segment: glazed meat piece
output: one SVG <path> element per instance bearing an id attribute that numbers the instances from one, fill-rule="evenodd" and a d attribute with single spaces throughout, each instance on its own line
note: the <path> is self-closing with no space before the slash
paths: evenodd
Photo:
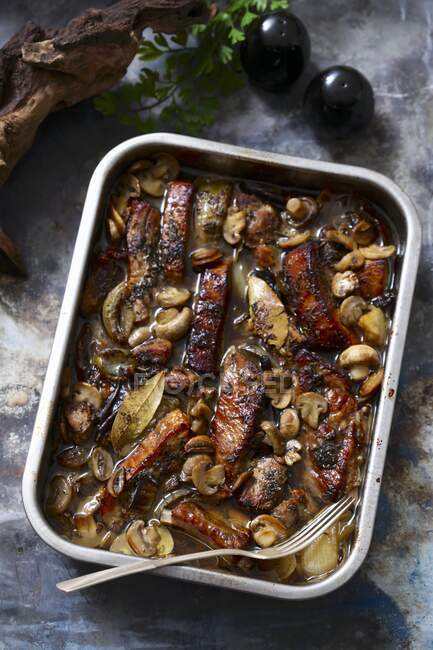
<path id="1" fill-rule="evenodd" d="M 167 520 L 167 516 L 163 516 L 164 523 L 170 523 L 203 540 L 210 543 L 214 546 L 222 548 L 243 548 L 250 542 L 250 532 L 246 529 L 241 529 L 238 525 L 236 528 L 231 526 L 223 517 L 219 512 L 208 509 L 197 503 L 192 501 L 184 501 L 180 503 L 168 514 L 169 520 Z"/>
<path id="2" fill-rule="evenodd" d="M 330 362 L 326 362 L 317 354 L 304 349 L 299 349 L 294 355 L 294 359 L 297 369 L 297 376 L 298 380 L 297 389 L 298 394 L 312 391 L 316 391 L 326 387 L 329 388 L 337 388 L 348 395 L 350 391 L 350 382 L 347 373 L 341 368 Z"/>
<path id="3" fill-rule="evenodd" d="M 262 512 L 268 512 L 281 500 L 287 479 L 287 467 L 272 456 L 259 459 L 254 467 L 252 476 L 247 483 L 239 498 L 240 504 L 247 508 Z"/>
<path id="4" fill-rule="evenodd" d="M 236 188 L 235 193 L 235 204 L 237 208 L 245 210 L 246 214 L 245 245 L 252 248 L 262 244 L 270 244 L 276 241 L 280 224 L 280 218 L 278 213 L 272 205 L 265 203 L 255 195 L 247 194 Z"/>
<path id="5" fill-rule="evenodd" d="M 195 228 L 197 237 L 200 242 L 212 242 L 221 237 L 223 222 L 227 213 L 232 192 L 232 186 L 227 181 L 211 179 L 200 179 L 197 184 L 197 190 L 194 205 L 194 212 Z"/>
<path id="6" fill-rule="evenodd" d="M 106 250 L 98 254 L 94 260 L 81 297 L 80 308 L 82 315 L 88 316 L 99 311 L 105 299 L 106 295 L 114 286 L 120 282 L 124 274 L 120 265 L 112 255 L 110 255 L 110 251 Z"/>
<path id="7" fill-rule="evenodd" d="M 320 501 L 337 501 L 345 491 L 351 490 L 357 483 L 357 474 L 359 462 L 357 458 L 359 447 L 357 439 L 355 424 L 353 420 L 342 432 L 329 432 L 326 439 L 320 439 L 312 432 L 308 432 L 304 438 L 305 456 L 305 470 L 304 481 L 305 487 L 313 497 Z"/>
<path id="8" fill-rule="evenodd" d="M 166 279 L 173 282 L 177 282 L 181 280 L 184 274 L 184 265 L 189 219 L 192 206 L 193 196 L 193 184 L 188 181 L 173 181 L 168 184 L 167 189 L 165 208 L 163 212 L 160 247 L 160 265 Z"/>
<path id="9" fill-rule="evenodd" d="M 231 485 L 241 470 L 242 462 L 249 449 L 252 439 L 257 428 L 258 419 L 264 404 L 264 387 L 260 379 L 259 371 L 255 364 L 234 348 L 227 353 L 224 363 L 221 381 L 221 391 L 217 404 L 215 416 L 212 422 L 212 436 L 216 449 L 216 463 L 224 465 L 227 483 Z"/>
<path id="10" fill-rule="evenodd" d="M 289 307 L 293 306 L 300 326 L 307 338 L 307 345 L 315 349 L 331 350 L 344 348 L 356 342 L 356 336 L 340 322 L 335 304 L 326 282 L 319 254 L 319 246 L 317 242 L 310 242 L 285 254 L 283 261 L 283 267 L 284 281 L 289 294 L 288 303 Z"/>
<path id="11" fill-rule="evenodd" d="M 363 267 L 357 272 L 359 283 L 360 292 L 364 299 L 368 300 L 382 295 L 386 289 L 388 277 L 388 262 L 384 259 L 380 259 L 378 260 L 366 260 Z"/>
<path id="12" fill-rule="evenodd" d="M 162 474 L 171 473 L 180 469 L 184 458 L 184 444 L 190 433 L 188 416 L 179 409 L 175 409 L 159 420 L 154 429 L 149 433 L 129 456 L 121 462 L 121 466 L 125 468 L 125 477 L 128 482 L 143 469 L 151 468 L 152 476 L 156 479 Z"/>
<path id="13" fill-rule="evenodd" d="M 282 501 L 273 509 L 271 514 L 279 519 L 284 523 L 288 530 L 295 527 L 298 524 L 301 514 L 305 507 L 305 494 L 303 489 L 293 489 L 288 497 Z"/>
<path id="14" fill-rule="evenodd" d="M 152 286 L 157 271 L 156 256 L 156 250 L 159 238 L 160 226 L 160 212 L 145 201 L 137 199 L 131 199 L 128 208 L 128 218 L 126 226 L 126 240 L 128 255 L 128 279 L 130 284 L 143 284 L 147 286 Z"/>
<path id="15" fill-rule="evenodd" d="M 201 274 L 200 279 L 197 299 L 194 308 L 194 315 L 192 327 L 186 351 L 186 364 L 194 371 L 200 374 L 217 374 L 218 359 L 223 328 L 229 280 L 229 262 L 223 261 L 216 266 L 207 269 Z"/>

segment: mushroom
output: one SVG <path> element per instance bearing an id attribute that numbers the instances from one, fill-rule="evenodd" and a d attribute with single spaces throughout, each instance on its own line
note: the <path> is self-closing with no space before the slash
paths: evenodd
<path id="1" fill-rule="evenodd" d="M 106 485 L 108 491 L 113 497 L 117 498 L 123 490 L 125 485 L 125 471 L 124 467 L 120 466 L 114 470 Z"/>
<path id="2" fill-rule="evenodd" d="M 224 466 L 219 464 L 213 466 L 207 461 L 202 461 L 195 464 L 192 470 L 192 480 L 194 485 L 200 494 L 207 496 L 215 494 L 220 486 L 225 482 L 225 475 Z"/>
<path id="3" fill-rule="evenodd" d="M 384 376 L 384 369 L 380 367 L 380 369 L 368 376 L 362 384 L 359 390 L 360 397 L 364 398 L 368 398 L 376 392 L 382 384 Z"/>
<path id="4" fill-rule="evenodd" d="M 118 381 L 132 375 L 135 369 L 136 361 L 129 351 L 123 349 L 109 348 L 100 350 L 94 358 L 94 363 L 104 377 L 110 380 Z"/>
<path id="5" fill-rule="evenodd" d="M 291 380 L 291 376 L 288 372 L 281 369 L 276 369 L 264 372 L 262 380 L 265 387 L 265 393 L 268 398 L 271 399 L 272 406 L 279 409 L 284 409 L 290 404 L 293 398 L 293 388 L 286 385 L 293 380 Z"/>
<path id="6" fill-rule="evenodd" d="M 196 417 L 201 417 L 207 419 L 211 418 L 212 412 L 210 408 L 203 399 L 199 399 L 189 411 L 191 416 Z"/>
<path id="7" fill-rule="evenodd" d="M 175 179 L 178 175 L 180 171 L 180 166 L 177 160 L 172 155 L 165 152 L 155 154 L 153 158 L 155 161 L 151 169 L 151 173 L 154 178 L 161 179 L 165 182 L 168 182 Z"/>
<path id="8" fill-rule="evenodd" d="M 113 469 L 113 460 L 109 452 L 101 447 L 95 447 L 92 452 L 90 459 L 90 466 L 93 473 L 96 479 L 100 481 L 104 481 L 108 480 L 112 473 Z"/>
<path id="9" fill-rule="evenodd" d="M 152 174 L 150 170 L 144 174 L 140 175 L 140 185 L 143 192 L 153 197 L 158 198 L 163 196 L 165 189 L 165 184 L 161 179 L 155 178 Z"/>
<path id="10" fill-rule="evenodd" d="M 181 480 L 185 482 L 192 480 L 192 472 L 195 466 L 203 462 L 210 464 L 212 463 L 211 457 L 206 454 L 197 454 L 189 457 L 184 463 L 181 472 Z"/>
<path id="11" fill-rule="evenodd" d="M 174 287 L 166 287 L 157 293 L 156 302 L 162 307 L 167 308 L 174 307 L 178 307 L 183 305 L 188 302 L 191 296 L 191 292 L 187 289 L 181 289 Z"/>
<path id="12" fill-rule="evenodd" d="M 355 241 L 350 237 L 339 230 L 334 229 L 326 229 L 324 233 L 326 239 L 342 244 L 346 249 L 352 250 L 358 246 Z"/>
<path id="13" fill-rule="evenodd" d="M 288 199 L 286 206 L 287 215 L 292 223 L 299 225 L 303 225 L 315 217 L 318 212 L 318 206 L 316 200 L 311 197 L 293 197 Z"/>
<path id="14" fill-rule="evenodd" d="M 336 270 L 341 272 L 349 270 L 358 269 L 364 265 L 365 259 L 359 249 L 356 249 L 344 255 L 344 256 L 334 267 Z"/>
<path id="15" fill-rule="evenodd" d="M 121 175 L 117 183 L 111 198 L 111 202 L 114 206 L 120 216 L 123 217 L 124 212 L 127 207 L 129 199 L 132 197 L 139 197 L 141 192 L 139 178 L 128 170 L 127 172 Z"/>
<path id="16" fill-rule="evenodd" d="M 109 550 L 112 552 L 125 554 L 129 555 L 133 555 L 133 552 L 128 542 L 127 538 L 126 533 L 122 533 L 115 538 L 112 543 Z"/>
<path id="17" fill-rule="evenodd" d="M 107 222 L 109 234 L 112 241 L 115 242 L 122 238 L 125 233 L 126 228 L 125 223 L 114 204 L 112 200 L 109 206 L 108 213 Z"/>
<path id="18" fill-rule="evenodd" d="M 299 433 L 300 427 L 300 421 L 299 416 L 295 408 L 290 408 L 282 411 L 280 418 L 279 428 L 281 433 L 285 439 L 293 438 Z"/>
<path id="19" fill-rule="evenodd" d="M 103 527 L 101 524 L 97 524 L 92 514 L 84 516 L 75 516 L 75 526 L 79 537 L 74 540 L 79 544 L 88 547 L 95 548 L 99 546 L 101 542 L 103 532 L 105 532 Z"/>
<path id="20" fill-rule="evenodd" d="M 87 439 L 95 417 L 95 411 L 93 407 L 89 402 L 85 401 L 80 402 L 72 400 L 67 400 L 64 405 L 64 415 L 69 426 L 73 433 L 74 442 L 78 444 L 85 441 Z"/>
<path id="21" fill-rule="evenodd" d="M 293 398 L 293 388 L 290 387 L 285 390 L 278 398 L 274 398 L 271 402 L 272 406 L 277 409 L 281 410 L 289 406 Z"/>
<path id="22" fill-rule="evenodd" d="M 366 338 L 368 342 L 378 346 L 383 346 L 385 342 L 387 331 L 387 324 L 385 316 L 382 310 L 378 307 L 372 307 L 368 312 L 361 316 L 357 324 L 364 330 Z"/>
<path id="23" fill-rule="evenodd" d="M 277 245 L 281 248 L 285 249 L 294 247 L 304 243 L 310 239 L 312 235 L 312 231 L 307 229 L 307 230 L 299 232 L 292 228 L 285 237 L 280 237 L 277 241 Z"/>
<path id="24" fill-rule="evenodd" d="M 57 462 L 62 466 L 71 469 L 77 469 L 82 466 L 87 462 L 88 456 L 88 452 L 83 448 L 79 446 L 75 445 L 64 450 L 57 455 Z"/>
<path id="25" fill-rule="evenodd" d="M 64 476 L 58 475 L 51 480 L 49 486 L 49 490 L 46 502 L 46 507 L 48 512 L 53 515 L 58 515 L 66 511 L 72 499 L 72 488 L 70 484 Z"/>
<path id="26" fill-rule="evenodd" d="M 340 298 L 344 298 L 358 289 L 359 285 L 359 281 L 357 275 L 352 271 L 345 271 L 341 273 L 337 272 L 333 277 L 331 286 L 332 292 L 336 297 Z"/>
<path id="27" fill-rule="evenodd" d="M 135 315 L 132 306 L 127 304 L 126 299 L 128 291 L 127 281 L 123 281 L 111 290 L 107 295 L 104 301 L 102 309 L 102 320 L 105 329 L 110 338 L 119 343 L 126 342 L 131 332 L 135 319 Z"/>
<path id="28" fill-rule="evenodd" d="M 296 403 L 300 410 L 302 420 L 308 424 L 312 429 L 317 429 L 320 415 L 326 413 L 328 409 L 328 402 L 322 395 L 312 392 L 307 392 L 298 396 Z"/>
<path id="29" fill-rule="evenodd" d="M 288 317 L 286 312 L 284 306 L 274 290 L 261 278 L 255 275 L 251 275 L 248 280 L 248 291 L 249 311 L 255 332 L 260 337 L 269 345 L 276 347 L 277 349 L 282 347 L 288 335 Z"/>
<path id="30" fill-rule="evenodd" d="M 356 381 L 363 379 L 369 374 L 370 369 L 378 366 L 380 362 L 379 356 L 376 350 L 370 346 L 365 344 L 357 344 L 347 348 L 341 353 L 338 361 L 340 366 L 349 370 L 351 378 Z"/>
<path id="31" fill-rule="evenodd" d="M 358 245 L 364 246 L 368 246 L 373 243 L 377 236 L 378 232 L 377 228 L 374 223 L 371 222 L 364 219 L 360 219 L 354 226 L 352 231 L 354 239 Z"/>
<path id="32" fill-rule="evenodd" d="M 258 516 L 250 522 L 250 529 L 253 535 L 254 541 L 262 548 L 267 548 L 284 539 L 287 535 L 287 530 L 281 521 L 271 515 L 263 514 Z"/>
<path id="33" fill-rule="evenodd" d="M 176 341 L 185 336 L 188 331 L 192 321 L 193 315 L 192 310 L 188 307 L 183 307 L 180 313 L 177 309 L 173 308 L 159 312 L 156 318 L 155 333 L 157 337 L 168 339 L 170 341 Z"/>
<path id="34" fill-rule="evenodd" d="M 187 453 L 210 454 L 214 453 L 215 449 L 212 441 L 209 436 L 203 435 L 199 435 L 193 437 L 189 439 L 185 445 L 185 452 Z"/>
<path id="35" fill-rule="evenodd" d="M 174 545 L 174 540 L 172 535 L 170 531 L 167 527 L 160 525 L 156 526 L 160 537 L 160 540 L 157 545 L 157 555 L 163 557 L 169 555 L 173 551 Z"/>
<path id="36" fill-rule="evenodd" d="M 100 509 L 103 497 L 104 491 L 102 487 L 102 490 L 100 489 L 95 493 L 88 496 L 82 499 L 75 510 L 75 517 L 86 517 L 95 513 Z"/>
<path id="37" fill-rule="evenodd" d="M 161 539 L 157 526 L 146 526 L 145 522 L 141 520 L 135 520 L 128 528 L 126 532 L 126 539 L 129 545 L 135 554 L 144 557 L 149 557 L 157 554 L 157 549 Z"/>
<path id="38" fill-rule="evenodd" d="M 191 253 L 191 259 L 192 265 L 194 270 L 199 272 L 223 258 L 223 253 L 217 248 L 200 248 Z"/>
<path id="39" fill-rule="evenodd" d="M 103 398 L 101 393 L 94 385 L 83 382 L 79 382 L 73 386 L 71 393 L 71 399 L 76 402 L 86 402 L 91 404 L 96 413 L 101 407 Z"/>
<path id="40" fill-rule="evenodd" d="M 150 338 L 151 334 L 151 330 L 149 326 L 141 326 L 134 329 L 131 333 L 128 339 L 128 345 L 132 348 L 137 346 L 142 343 L 146 340 Z"/>
<path id="41" fill-rule="evenodd" d="M 246 225 L 246 211 L 230 207 L 228 210 L 226 218 L 223 225 L 223 237 L 227 243 L 233 246 L 237 245 L 241 240 L 241 234 Z"/>
<path id="42" fill-rule="evenodd" d="M 340 319 L 343 324 L 350 327 L 356 325 L 368 306 L 364 299 L 360 296 L 354 295 L 355 296 L 350 296 L 344 299 L 339 308 Z"/>
<path id="43" fill-rule="evenodd" d="M 261 429 L 265 432 L 264 442 L 270 445 L 276 455 L 283 455 L 285 448 L 285 441 L 279 430 L 273 422 L 269 421 L 262 421 L 260 425 Z"/>
<path id="44" fill-rule="evenodd" d="M 297 440 L 289 440 L 286 444 L 286 452 L 284 458 L 286 465 L 291 466 L 295 463 L 301 461 L 302 457 L 299 452 L 302 448 L 301 443 Z"/>
<path id="45" fill-rule="evenodd" d="M 366 259 L 371 260 L 384 259 L 390 257 L 395 254 L 396 248 L 394 245 L 384 246 L 373 244 L 367 247 L 362 247 L 359 249 L 362 254 Z"/>
<path id="46" fill-rule="evenodd" d="M 191 423 L 190 427 L 192 432 L 198 436 L 204 435 L 207 433 L 208 429 L 209 426 L 207 421 L 203 418 L 194 418 L 191 422 Z"/>

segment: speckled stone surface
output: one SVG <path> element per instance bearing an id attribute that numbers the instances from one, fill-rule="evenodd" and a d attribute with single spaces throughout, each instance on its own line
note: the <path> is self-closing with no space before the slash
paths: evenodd
<path id="1" fill-rule="evenodd" d="M 362 570 L 338 592 L 307 604 L 277 601 L 153 577 L 136 577 L 67 596 L 54 589 L 57 581 L 92 569 L 57 554 L 40 541 L 26 520 L 21 503 L 21 477 L 88 181 L 95 166 L 107 150 L 133 133 L 96 113 L 89 102 L 52 116 L 43 126 L 29 155 L 22 161 L 0 194 L 0 221 L 19 244 L 30 274 L 27 280 L 0 278 L 0 639 L 0 648 L 186 648 L 238 649 L 287 648 L 433 648 L 433 486 L 433 282 L 432 182 L 433 178 L 433 3 L 429 0 L 294 0 L 291 7 L 307 24 L 312 38 L 312 63 L 302 82 L 288 96 L 270 97 L 245 90 L 229 102 L 218 124 L 203 135 L 221 141 L 319 159 L 358 164 L 383 172 L 399 183 L 415 201 L 424 227 L 422 258 L 373 544 Z M 376 93 L 377 115 L 368 132 L 344 143 L 317 143 L 303 119 L 299 98 L 314 69 L 335 63 L 354 64 L 371 79 Z M 46 24 L 60 24 L 86 7 L 109 4 L 82 0 L 0 0 L 0 39 L 2 43 L 29 19 Z"/>

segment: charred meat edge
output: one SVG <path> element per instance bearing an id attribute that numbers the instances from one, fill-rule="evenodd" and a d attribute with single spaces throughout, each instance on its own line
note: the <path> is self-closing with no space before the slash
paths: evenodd
<path id="1" fill-rule="evenodd" d="M 194 314 L 192 327 L 186 350 L 186 365 L 194 371 L 200 374 L 211 374 L 216 375 L 222 334 L 224 324 L 225 308 L 227 300 L 229 280 L 229 264 L 226 260 L 216 266 L 205 270 L 201 275 L 200 279 L 197 299 L 194 308 Z"/>
<path id="2" fill-rule="evenodd" d="M 188 181 L 173 181 L 168 184 L 165 206 L 163 213 L 160 246 L 160 265 L 165 278 L 169 281 L 178 282 L 183 278 L 188 230 L 190 214 L 192 208 L 193 196 L 193 184 Z"/>

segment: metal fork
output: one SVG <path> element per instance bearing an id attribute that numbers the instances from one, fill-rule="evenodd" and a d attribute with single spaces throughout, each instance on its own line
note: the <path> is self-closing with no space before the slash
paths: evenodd
<path id="1" fill-rule="evenodd" d="M 82 589 L 117 578 L 141 572 L 148 571 L 175 564 L 202 559 L 226 556 L 240 556 L 263 560 L 276 559 L 299 552 L 308 546 L 333 524 L 355 503 L 355 498 L 348 496 L 324 508 L 303 527 L 289 538 L 277 545 L 267 548 L 254 550 L 232 549 L 216 549 L 169 557 L 156 560 L 146 559 L 107 569 L 57 583 L 57 587 L 64 592 L 70 592 Z"/>

